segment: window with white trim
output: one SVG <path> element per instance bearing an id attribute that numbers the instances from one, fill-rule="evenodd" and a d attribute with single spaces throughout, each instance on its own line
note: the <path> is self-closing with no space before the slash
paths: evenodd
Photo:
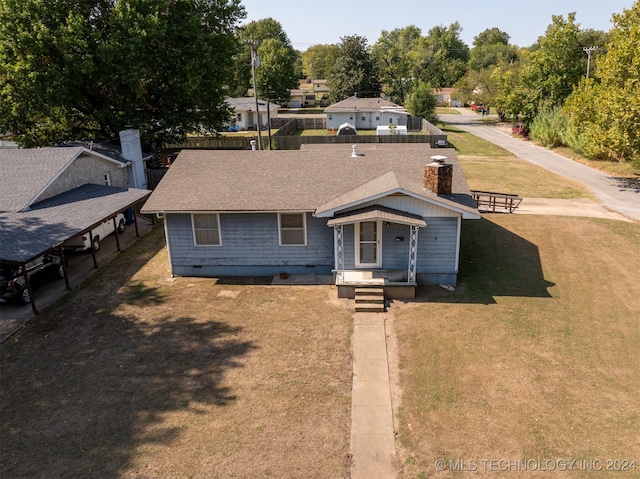
<path id="1" fill-rule="evenodd" d="M 221 245 L 219 221 L 219 216 L 217 213 L 205 214 L 194 214 L 192 216 L 192 221 L 194 237 L 194 244 L 197 246 L 217 246 Z"/>
<path id="2" fill-rule="evenodd" d="M 108 172 L 104 174 L 104 185 L 109 186 L 111 186 L 111 177 L 109 172 Z"/>
<path id="3" fill-rule="evenodd" d="M 279 242 L 280 246 L 306 246 L 306 217 L 305 213 L 278 213 L 279 233 Z"/>

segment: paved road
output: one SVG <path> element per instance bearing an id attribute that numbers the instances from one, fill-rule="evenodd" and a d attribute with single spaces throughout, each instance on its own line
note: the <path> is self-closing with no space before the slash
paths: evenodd
<path id="1" fill-rule="evenodd" d="M 468 110 L 461 109 L 461 115 L 439 115 L 440 119 L 474 135 L 491 142 L 511 152 L 522 159 L 579 182 L 587 186 L 606 208 L 624 215 L 640 222 L 640 180 L 633 181 L 623 178 L 615 177 L 569 159 L 542 147 L 537 146 L 530 142 L 515 138 L 494 126 L 482 124 L 478 122 L 481 117 L 477 114 Z"/>

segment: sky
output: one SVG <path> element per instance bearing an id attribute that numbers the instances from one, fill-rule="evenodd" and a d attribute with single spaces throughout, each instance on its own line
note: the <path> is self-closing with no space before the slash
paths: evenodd
<path id="1" fill-rule="evenodd" d="M 244 23 L 271 17 L 280 23 L 296 50 L 303 51 L 315 44 L 338 44 L 341 37 L 355 35 L 366 37 L 369 45 L 375 44 L 383 30 L 389 31 L 413 25 L 419 27 L 425 36 L 432 27 L 439 26 L 447 27 L 457 21 L 462 26 L 461 39 L 471 48 L 474 37 L 486 29 L 496 27 L 510 35 L 510 43 L 523 47 L 531 46 L 539 37 L 543 36 L 554 15 L 563 15 L 566 20 L 568 13 L 576 12 L 576 20 L 583 29 L 610 31 L 612 15 L 632 7 L 635 0 L 382 0 L 241 0 L 248 14 Z"/>

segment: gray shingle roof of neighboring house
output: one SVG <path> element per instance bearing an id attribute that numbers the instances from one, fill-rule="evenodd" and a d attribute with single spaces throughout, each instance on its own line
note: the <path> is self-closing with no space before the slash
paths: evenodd
<path id="1" fill-rule="evenodd" d="M 25 210 L 33 203 L 38 201 L 39 196 L 70 164 L 84 153 L 96 155 L 120 165 L 120 162 L 111 157 L 103 155 L 95 151 L 90 151 L 80 146 L 65 148 L 54 147 L 31 149 L 0 149 L 0 211 L 11 212 L 16 212 Z"/>
<path id="2" fill-rule="evenodd" d="M 0 213 L 0 259 L 15 262 L 26 262 L 48 250 L 58 246 L 67 239 L 95 227 L 105 219 L 105 212 L 113 212 L 122 210 L 146 198 L 151 192 L 147 190 L 118 188 L 92 184 L 87 184 L 82 186 L 35 204 L 29 211 L 21 212 Z"/>
<path id="3" fill-rule="evenodd" d="M 256 103 L 254 97 L 243 97 L 239 98 L 227 98 L 227 101 L 232 108 L 237 111 L 256 111 Z M 266 112 L 267 110 L 267 101 L 261 100 L 259 98 L 258 102 L 260 110 Z M 269 102 L 269 109 L 275 114 L 280 106 L 277 104 Z"/>
<path id="4" fill-rule="evenodd" d="M 479 216 L 454 150 L 450 149 L 433 150 L 422 145 L 409 148 L 390 145 L 373 148 L 358 145 L 359 156 L 351 157 L 352 146 L 346 145 L 318 145 L 314 148 L 292 151 L 209 151 L 183 150 L 143 207 L 142 212 L 190 212 L 207 211 L 230 212 L 321 211 L 328 214 L 330 210 L 394 192 L 404 192 L 441 206 L 474 216 Z M 446 156 L 454 168 L 453 192 L 452 196 L 439 196 L 423 187 L 424 166 L 432 161 L 429 157 L 437 153 Z"/>
<path id="5" fill-rule="evenodd" d="M 0 211 L 13 212 L 18 212 L 29 206 L 60 172 L 81 154 L 83 149 L 78 147 L 66 149 L 53 148 L 31 149 L 14 149 L 6 150 L 0 149 Z"/>
<path id="6" fill-rule="evenodd" d="M 324 108 L 325 113 L 335 113 L 361 111 L 384 111 L 382 110 L 393 111 L 396 113 L 404 113 L 408 114 L 404 108 L 392 102 L 382 98 L 365 98 L 351 97 Z"/>

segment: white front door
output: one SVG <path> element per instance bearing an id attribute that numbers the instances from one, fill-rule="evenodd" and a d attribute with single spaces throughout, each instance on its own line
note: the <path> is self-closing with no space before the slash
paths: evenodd
<path id="1" fill-rule="evenodd" d="M 365 222 L 356 223 L 355 228 L 355 265 L 359 268 L 379 268 L 381 264 L 381 223 L 378 221 L 367 221 Z"/>

